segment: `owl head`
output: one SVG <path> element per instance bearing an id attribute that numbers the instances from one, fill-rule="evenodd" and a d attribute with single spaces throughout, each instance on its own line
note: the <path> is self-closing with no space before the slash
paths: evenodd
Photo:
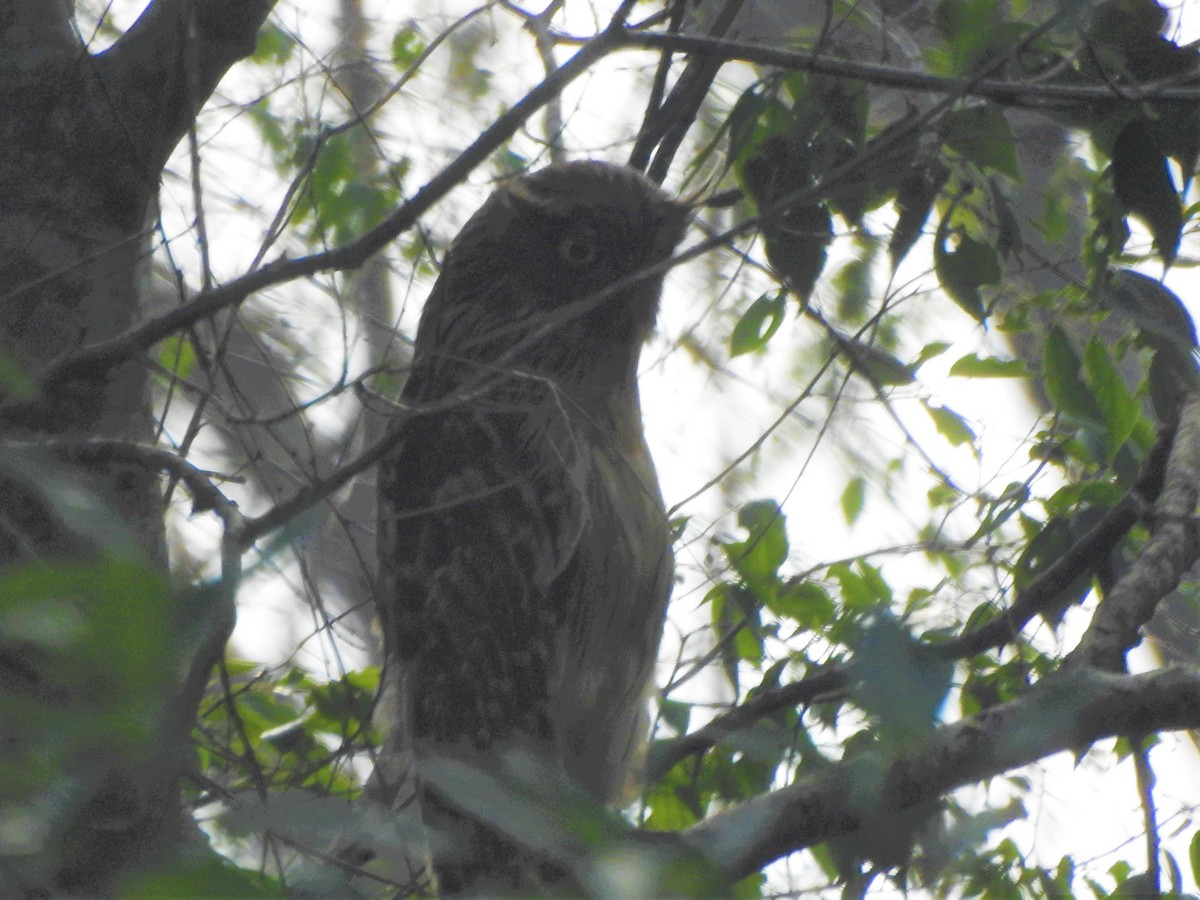
<path id="1" fill-rule="evenodd" d="M 599 385 L 628 381 L 635 375 L 638 353 L 656 317 L 663 273 L 654 267 L 671 257 L 692 212 L 635 171 L 601 162 L 583 161 L 551 166 L 508 182 L 498 188 L 464 226 L 447 253 L 440 276 L 423 312 L 416 341 L 416 367 L 433 365 L 455 371 L 457 380 L 470 377 L 472 366 L 509 365 L 563 381 Z"/>

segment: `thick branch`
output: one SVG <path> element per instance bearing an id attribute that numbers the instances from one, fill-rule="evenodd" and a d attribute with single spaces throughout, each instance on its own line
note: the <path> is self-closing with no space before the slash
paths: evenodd
<path id="1" fill-rule="evenodd" d="M 0 59 L 4 64 L 27 70 L 46 60 L 47 56 L 63 53 L 75 55 L 79 53 L 78 41 L 72 29 L 72 3 L 67 0 L 10 0 L 0 7 Z"/>
<path id="2" fill-rule="evenodd" d="M 1171 669 L 1133 677 L 1087 670 L 1045 680 L 1023 698 L 990 709 L 970 719 L 938 730 L 923 748 L 884 766 L 881 790 L 869 793 L 856 773 L 862 771 L 862 758 L 836 764 L 825 774 L 755 798 L 697 824 L 682 834 L 686 843 L 720 865 L 736 881 L 793 852 L 849 832 L 870 818 L 882 818 L 958 788 L 1064 751 L 1075 751 L 1101 739 L 1126 734 L 1143 734 L 1200 727 L 1200 671 Z"/>
<path id="3" fill-rule="evenodd" d="M 104 80 L 110 97 L 147 172 L 156 175 L 231 65 L 254 52 L 258 28 L 262 25 L 276 0 L 155 0 L 114 46 L 96 58 L 97 70 Z"/>
<path id="4" fill-rule="evenodd" d="M 1126 651 L 1140 641 L 1140 629 L 1152 616 L 1159 602 L 1178 585 L 1180 578 L 1200 557 L 1196 520 L 1197 503 L 1200 498 L 1200 393 L 1186 396 L 1181 406 L 1178 426 L 1167 464 L 1164 484 L 1152 516 L 1152 535 L 1145 548 L 1101 601 L 1090 626 L 1078 646 L 1065 660 L 1066 667 L 1092 666 L 1112 670 L 1123 670 Z"/>

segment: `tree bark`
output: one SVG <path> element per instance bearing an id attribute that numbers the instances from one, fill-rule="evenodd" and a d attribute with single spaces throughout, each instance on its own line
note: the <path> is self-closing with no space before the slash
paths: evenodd
<path id="1" fill-rule="evenodd" d="M 0 393 L 25 399 L 0 416 L 0 432 L 6 440 L 97 438 L 144 443 L 154 436 L 147 400 L 147 368 L 138 354 L 120 361 L 97 376 L 66 380 L 37 394 L 38 373 L 83 347 L 115 338 L 136 324 L 160 172 L 201 106 L 232 64 L 249 53 L 274 0 L 157 0 L 112 48 L 94 56 L 76 32 L 67 0 L 11 0 L 0 14 L 0 302 Z M 155 746 L 135 748 L 136 761 L 97 745 L 95 758 L 113 760 L 92 782 L 77 778 L 47 835 L 64 838 L 41 847 L 17 878 L 22 891 L 66 891 L 93 896 L 109 892 L 122 872 L 171 851 L 179 839 L 181 760 L 198 699 L 191 691 L 164 700 L 171 708 Z M 106 510 L 130 540 L 115 542 L 70 528 L 41 487 L 0 463 L 0 565 L 94 563 L 119 551 L 152 570 L 166 571 L 166 556 L 158 472 L 135 463 L 87 464 L 75 461 L 59 471 L 91 510 Z M 61 672 L 49 671 L 52 660 L 30 656 L 19 642 L 0 634 L 0 690 L 38 697 Z M 178 661 L 182 670 L 212 667 L 210 659 Z M 91 686 L 77 677 L 66 692 L 84 696 Z"/>

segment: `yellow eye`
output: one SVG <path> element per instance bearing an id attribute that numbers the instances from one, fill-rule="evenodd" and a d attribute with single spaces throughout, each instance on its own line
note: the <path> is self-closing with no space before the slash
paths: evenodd
<path id="1" fill-rule="evenodd" d="M 589 265 L 595 261 L 599 253 L 598 243 L 595 234 L 587 229 L 577 229 L 563 238 L 558 245 L 558 253 L 561 259 L 569 266 L 576 268 L 581 268 Z"/>

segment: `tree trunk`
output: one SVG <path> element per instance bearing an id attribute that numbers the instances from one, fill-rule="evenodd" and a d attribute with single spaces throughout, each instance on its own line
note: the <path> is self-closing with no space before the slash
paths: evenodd
<path id="1" fill-rule="evenodd" d="M 150 253 L 154 205 L 162 167 L 202 104 L 232 63 L 251 52 L 272 0 L 157 0 L 111 49 L 93 56 L 74 27 L 72 5 L 64 0 L 9 0 L 0 12 L 0 350 L 0 431 L 6 441 L 74 443 L 92 439 L 145 443 L 154 436 L 147 400 L 148 369 L 140 355 L 71 381 L 38 387 L 39 374 L 55 361 L 127 331 L 138 319 L 140 282 Z M 180 833 L 179 777 L 198 695 L 179 691 L 179 671 L 167 673 L 166 714 L 151 747 L 94 746 L 93 778 L 73 778 L 65 799 L 55 803 L 12 883 L 0 883 L 3 892 L 67 891 L 89 895 L 108 893 L 121 873 L 172 850 Z M 117 528 L 76 528 L 47 488 L 8 452 L 0 461 L 0 566 L 92 565 L 118 554 L 142 568 L 165 573 L 166 559 L 159 473 L 145 466 L 58 461 L 54 487 L 69 486 L 90 516 L 100 510 Z M 97 689 L 82 671 L 65 676 L 62 660 L 0 634 L 0 703 L 25 709 L 29 702 L 69 703 Z M 6 714 L 0 750 L 19 756 L 26 731 L 19 717 Z M 212 658 L 174 661 L 182 671 L 211 668 Z M 93 598 L 71 597 L 82 606 Z"/>

